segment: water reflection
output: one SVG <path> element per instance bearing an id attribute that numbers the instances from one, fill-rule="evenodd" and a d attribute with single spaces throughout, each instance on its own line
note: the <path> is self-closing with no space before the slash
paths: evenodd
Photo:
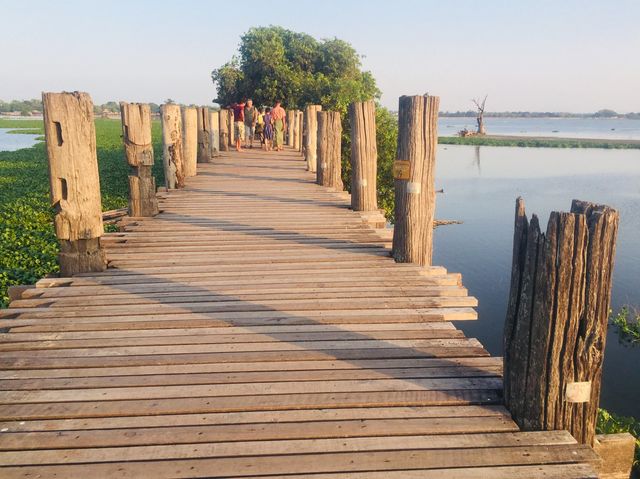
<path id="1" fill-rule="evenodd" d="M 463 273 L 465 286 L 480 300 L 479 321 L 458 323 L 468 334 L 479 338 L 492 354 L 501 354 L 502 333 L 510 276 L 514 205 L 516 196 L 525 197 L 528 213 L 538 214 L 544 227 L 551 211 L 556 210 L 568 211 L 573 198 L 603 203 L 618 209 L 621 216 L 611 305 L 617 309 L 624 304 L 640 305 L 640 150 L 521 148 L 508 148 L 441 145 L 438 153 L 437 188 L 444 188 L 445 194 L 437 197 L 437 217 L 463 220 L 463 224 L 438 228 L 435 237 L 434 263 L 446 266 L 449 270 Z M 616 412 L 640 416 L 640 367 L 640 347 L 634 349 L 620 345 L 615 334 L 610 332 L 607 346 L 602 403 Z"/>

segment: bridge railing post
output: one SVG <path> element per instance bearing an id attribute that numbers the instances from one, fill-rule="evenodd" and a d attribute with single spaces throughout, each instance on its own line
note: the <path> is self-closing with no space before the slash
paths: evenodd
<path id="1" fill-rule="evenodd" d="M 158 214 L 158 205 L 155 181 L 152 170 L 154 162 L 154 154 L 152 144 L 150 107 L 146 104 L 133 104 L 122 102 L 120 104 L 123 133 L 123 140 L 126 160 L 131 169 L 128 179 L 129 183 L 129 217 L 150 217 Z"/>
<path id="2" fill-rule="evenodd" d="M 617 211 L 606 206 L 574 200 L 570 213 L 552 212 L 545 233 L 541 232 L 536 214 L 528 222 L 522 198 L 517 198 L 516 205 L 513 258 L 510 293 L 504 331 L 504 392 L 506 404 L 518 425 L 525 430 L 567 430 L 581 443 L 593 446 L 600 394 L 602 369 L 610 302 L 612 274 L 619 217 Z"/>
<path id="3" fill-rule="evenodd" d="M 220 151 L 228 151 L 230 142 L 229 141 L 229 127 L 228 110 L 222 108 L 219 112 L 219 132 L 220 130 L 219 147 Z"/>
<path id="4" fill-rule="evenodd" d="M 161 108 L 162 131 L 163 147 L 163 162 L 165 177 L 165 184 L 167 189 L 172 189 L 184 187 L 184 173 L 185 169 L 183 153 L 183 146 L 182 117 L 180 106 L 175 104 L 163 104 Z"/>
<path id="5" fill-rule="evenodd" d="M 54 221 L 56 235 L 60 243 L 59 259 L 61 275 L 70 276 L 77 273 L 103 271 L 106 267 L 105 253 L 100 244 L 100 239 L 104 232 L 101 207 L 101 199 L 93 108 L 93 104 L 88 94 L 79 92 L 65 93 L 42 93 L 46 145 L 49 167 L 51 201 L 56 211 Z"/>
<path id="6" fill-rule="evenodd" d="M 236 142 L 235 132 L 234 115 L 233 111 L 229 109 L 228 111 L 227 109 L 228 115 L 227 113 L 228 133 L 228 143 L 230 147 L 235 147 L 235 140 Z"/>
<path id="7" fill-rule="evenodd" d="M 211 130 L 209 109 L 206 107 L 197 107 L 197 163 L 207 163 L 211 161 Z"/>
<path id="8" fill-rule="evenodd" d="M 397 158 L 394 163 L 395 209 L 395 219 L 392 254 L 396 262 L 415 263 L 425 266 L 432 265 L 433 236 L 435 201 L 435 188 L 434 183 L 437 140 L 437 121 L 439 105 L 439 97 L 424 95 L 426 96 L 402 96 L 399 100 L 399 112 L 398 116 L 399 126 Z"/>
<path id="9" fill-rule="evenodd" d="M 196 176 L 197 172 L 197 158 L 198 136 L 198 131 L 197 126 L 198 122 L 197 115 L 197 109 L 193 107 L 182 107 L 182 138 L 183 158 L 184 178 Z"/>
<path id="10" fill-rule="evenodd" d="M 377 211 L 377 156 L 375 110 L 375 104 L 373 100 L 361 102 L 355 102 L 349 105 L 349 115 L 351 130 L 351 208 L 356 211 Z"/>
<path id="11" fill-rule="evenodd" d="M 343 187 L 341 175 L 341 140 L 342 130 L 340 113 L 332 111 L 317 111 L 317 184 L 342 191 Z"/>
<path id="12" fill-rule="evenodd" d="M 287 124 L 287 138 L 286 145 L 294 148 L 294 134 L 295 110 L 287 110 L 287 114 L 286 118 Z"/>
<path id="13" fill-rule="evenodd" d="M 304 119 L 303 121 L 304 113 L 298 109 L 296 112 L 296 145 L 295 150 L 301 153 L 302 152 L 303 132 L 303 125 Z"/>
<path id="14" fill-rule="evenodd" d="M 307 134 L 305 148 L 307 166 L 307 170 L 311 172 L 316 172 L 317 168 L 317 112 L 322 110 L 322 105 L 308 105 L 305 109 L 305 115 L 304 119 L 306 127 Z"/>
<path id="15" fill-rule="evenodd" d="M 210 128 L 211 140 L 210 138 L 211 146 L 211 158 L 218 156 L 220 149 L 220 117 L 218 111 L 210 110 Z"/>

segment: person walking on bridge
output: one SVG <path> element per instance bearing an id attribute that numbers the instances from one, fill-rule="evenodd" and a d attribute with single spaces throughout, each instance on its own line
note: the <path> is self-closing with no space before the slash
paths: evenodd
<path id="1" fill-rule="evenodd" d="M 245 106 L 244 111 L 245 140 L 245 148 L 253 148 L 253 144 L 255 133 L 258 114 L 257 109 L 253 105 L 252 99 L 248 99 Z"/>
<path id="2" fill-rule="evenodd" d="M 286 112 L 283 107 L 282 109 L 281 102 L 277 100 L 274 107 L 271 112 L 273 121 L 274 129 L 274 146 L 277 151 L 282 151 L 284 143 L 284 133 L 286 126 Z"/>
<path id="3" fill-rule="evenodd" d="M 235 138 L 236 151 L 240 152 L 244 150 L 242 150 L 242 143 L 245 137 L 245 132 L 244 113 L 245 103 L 244 99 L 239 103 L 234 103 L 230 106 L 233 109 Z"/>

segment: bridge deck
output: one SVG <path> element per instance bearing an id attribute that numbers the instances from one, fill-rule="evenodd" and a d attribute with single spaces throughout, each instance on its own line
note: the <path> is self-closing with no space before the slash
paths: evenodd
<path id="1" fill-rule="evenodd" d="M 109 477 L 206 477 L 423 478 L 591 478 L 594 455 L 565 432 L 520 433 L 501 403 L 501 361 L 490 357 L 477 340 L 467 338 L 448 321 L 475 319 L 475 301 L 461 285 L 460 276 L 439 267 L 427 268 L 395 263 L 388 257 L 389 233 L 374 229 L 348 207 L 347 196 L 317 186 L 296 153 L 227 153 L 213 164 L 199 165 L 199 173 L 184 190 L 170 192 L 161 202 L 162 214 L 152 219 L 130 219 L 125 232 L 105 235 L 110 269 L 101 274 L 42 280 L 2 313 L 0 343 L 0 477 L 82 478 Z"/>

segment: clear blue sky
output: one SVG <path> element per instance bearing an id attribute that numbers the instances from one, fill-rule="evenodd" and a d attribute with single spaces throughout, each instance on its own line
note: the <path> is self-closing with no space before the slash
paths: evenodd
<path id="1" fill-rule="evenodd" d="M 640 0 L 513 0 L 335 1 L 331 0 L 261 1 L 74 0 L 70 1 L 0 0 L 2 52 L 0 59 L 0 100 L 38 97 L 41 91 L 80 90 L 89 92 L 97 103 L 112 100 L 160 102 L 169 97 L 181 102 L 207 104 L 215 95 L 209 72 L 226 61 L 236 52 L 240 35 L 252 26 L 278 25 L 321 38 L 337 37 L 350 42 L 363 57 L 363 67 L 372 71 L 383 93 L 382 103 L 395 109 L 398 95 L 428 93 L 440 95 L 442 110 L 470 109 L 470 98 L 488 94 L 488 110 L 574 111 L 579 112 L 610 108 L 621 112 L 640 111 Z"/>

